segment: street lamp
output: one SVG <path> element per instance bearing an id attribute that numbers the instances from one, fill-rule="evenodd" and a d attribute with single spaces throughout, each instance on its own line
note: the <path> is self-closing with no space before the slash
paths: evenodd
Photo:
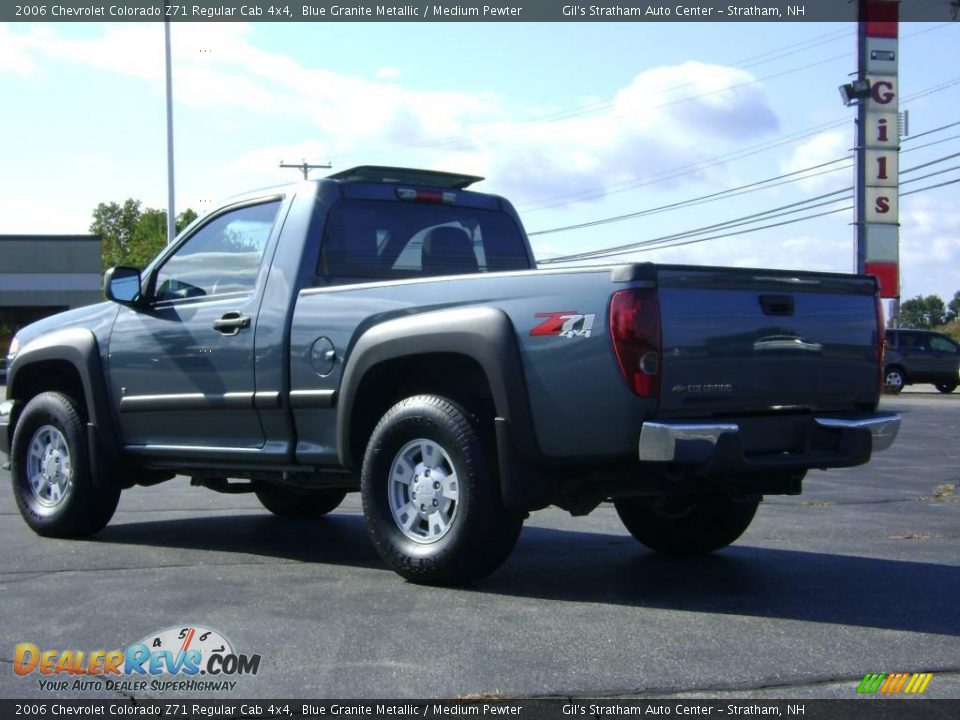
<path id="1" fill-rule="evenodd" d="M 172 60 L 171 53 L 170 20 L 164 20 L 165 45 L 166 110 L 167 142 L 168 198 L 167 223 L 167 244 L 173 243 L 176 233 L 176 219 L 174 203 L 175 199 L 174 186 L 173 117 L 172 80 Z"/>
<path id="2" fill-rule="evenodd" d="M 849 107 L 856 104 L 860 101 L 870 97 L 871 89 L 869 79 L 858 79 L 840 86 L 839 91 L 844 104 Z"/>

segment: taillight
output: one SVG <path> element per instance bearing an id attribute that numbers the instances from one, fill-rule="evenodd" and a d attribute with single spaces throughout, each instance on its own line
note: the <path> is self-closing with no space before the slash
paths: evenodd
<path id="1" fill-rule="evenodd" d="M 661 336 L 659 304 L 655 289 L 626 289 L 613 294 L 610 306 L 610 333 L 617 360 L 623 377 L 633 392 L 640 397 L 658 397 L 660 386 L 661 351 Z"/>
<path id="2" fill-rule="evenodd" d="M 446 204 L 451 204 L 455 202 L 457 196 L 454 192 L 434 190 L 406 188 L 397 188 L 396 193 L 398 199 L 425 203 Z"/>
<path id="3" fill-rule="evenodd" d="M 878 371 L 877 381 L 878 383 L 878 389 L 882 390 L 884 385 L 885 339 L 886 335 L 885 324 L 885 315 L 882 301 L 878 293 L 875 299 L 876 307 L 877 334 L 876 349 L 875 348 Z"/>

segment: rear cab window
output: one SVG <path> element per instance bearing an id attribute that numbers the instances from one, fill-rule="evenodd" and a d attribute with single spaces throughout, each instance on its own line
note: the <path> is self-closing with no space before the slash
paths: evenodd
<path id="1" fill-rule="evenodd" d="M 472 207 L 366 199 L 344 199 L 333 205 L 326 218 L 317 273 L 332 283 L 356 282 L 529 269 L 531 264 L 521 232 L 511 217 L 502 211 Z"/>

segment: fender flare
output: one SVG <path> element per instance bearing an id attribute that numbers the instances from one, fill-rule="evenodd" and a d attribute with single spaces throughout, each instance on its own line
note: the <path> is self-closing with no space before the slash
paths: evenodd
<path id="1" fill-rule="evenodd" d="M 69 328 L 45 334 L 29 342 L 16 354 L 8 373 L 8 393 L 10 398 L 18 400 L 18 378 L 24 370 L 40 362 L 59 361 L 68 363 L 76 370 L 83 388 L 87 419 L 90 460 L 95 470 L 93 478 L 108 478 L 111 474 L 106 470 L 121 459 L 120 446 L 110 411 L 109 398 L 98 343 L 92 331 L 85 328 Z"/>
<path id="2" fill-rule="evenodd" d="M 357 459 L 352 457 L 350 438 L 354 401 L 367 372 L 378 364 L 399 358 L 431 353 L 449 353 L 463 355 L 476 361 L 485 374 L 491 390 L 497 416 L 509 427 L 513 448 L 523 461 L 535 463 L 540 459 L 539 447 L 536 440 L 516 335 L 510 319 L 502 310 L 486 307 L 467 307 L 433 311 L 389 320 L 369 328 L 359 338 L 348 355 L 337 399 L 337 448 L 341 466 L 355 468 Z"/>

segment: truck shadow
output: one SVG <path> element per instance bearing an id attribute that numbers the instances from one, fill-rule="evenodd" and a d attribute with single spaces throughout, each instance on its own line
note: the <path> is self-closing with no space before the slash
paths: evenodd
<path id="1" fill-rule="evenodd" d="M 955 636 L 960 636 L 956 599 L 960 594 L 960 567 L 927 563 L 737 545 L 712 555 L 698 558 L 669 558 L 650 553 L 628 536 L 559 530 L 527 525 L 510 560 L 493 575 L 462 591 L 516 597 L 806 621 Z M 313 522 L 292 522 L 245 512 L 239 515 L 113 524 L 98 534 L 96 542 L 249 554 L 297 561 L 386 570 L 368 539 L 362 517 L 338 513 Z M 446 591 L 410 588 L 419 594 Z"/>
<path id="2" fill-rule="evenodd" d="M 929 563 L 736 545 L 708 556 L 684 558 L 667 557 L 648 551 L 628 536 L 574 533 L 526 527 L 515 555 L 500 571 L 477 586 L 484 592 L 558 600 L 617 604 L 664 609 L 784 619 L 960 636 L 956 599 L 960 594 L 960 567 Z"/>
<path id="3" fill-rule="evenodd" d="M 204 551 L 245 554 L 306 562 L 353 566 L 383 568 L 382 564 L 368 537 L 361 517 L 335 513 L 321 519 L 310 521 L 283 520 L 264 512 L 245 511 L 236 515 L 111 524 L 95 537 L 98 542 Z"/>

